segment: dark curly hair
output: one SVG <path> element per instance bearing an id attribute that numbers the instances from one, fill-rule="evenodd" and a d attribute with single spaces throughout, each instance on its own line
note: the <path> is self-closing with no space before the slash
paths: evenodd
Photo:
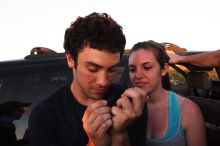
<path id="1" fill-rule="evenodd" d="M 122 30 L 122 27 L 107 14 L 105 13 L 97 13 L 95 12 L 85 17 L 78 17 L 77 20 L 72 23 L 70 27 L 66 29 L 64 39 L 64 47 L 65 51 L 70 53 L 77 64 L 77 60 L 79 52 L 86 46 L 88 46 L 95 49 L 108 51 L 114 53 L 120 52 L 121 56 L 123 54 L 126 42 L 126 40 Z"/>

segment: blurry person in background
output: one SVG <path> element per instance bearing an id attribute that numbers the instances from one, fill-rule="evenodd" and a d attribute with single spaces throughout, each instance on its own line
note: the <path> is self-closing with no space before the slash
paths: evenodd
<path id="1" fill-rule="evenodd" d="M 13 122 L 15 120 L 19 120 L 22 116 L 25 111 L 26 111 L 28 106 L 30 106 L 31 103 L 24 103 L 16 101 L 9 101 L 0 104 L 0 145 L 3 146 L 13 146 L 17 144 L 17 138 L 15 133 L 16 129 L 16 128 Z"/>

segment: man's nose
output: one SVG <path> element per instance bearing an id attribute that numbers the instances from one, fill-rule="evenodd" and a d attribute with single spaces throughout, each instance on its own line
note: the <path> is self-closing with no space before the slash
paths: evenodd
<path id="1" fill-rule="evenodd" d="M 102 86 L 106 86 L 107 85 L 109 81 L 108 80 L 107 73 L 105 72 L 101 72 L 97 77 L 97 81 L 96 81 L 98 85 Z"/>

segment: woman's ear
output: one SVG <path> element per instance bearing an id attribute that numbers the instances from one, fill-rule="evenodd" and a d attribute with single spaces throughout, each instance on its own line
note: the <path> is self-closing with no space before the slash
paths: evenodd
<path id="1" fill-rule="evenodd" d="M 69 68 L 73 69 L 74 68 L 74 64 L 75 64 L 71 54 L 67 52 L 66 54 L 66 58 Z"/>
<path id="2" fill-rule="evenodd" d="M 164 67 L 161 71 L 162 76 L 165 76 L 169 69 L 169 65 L 170 64 L 166 63 L 165 62 Z"/>

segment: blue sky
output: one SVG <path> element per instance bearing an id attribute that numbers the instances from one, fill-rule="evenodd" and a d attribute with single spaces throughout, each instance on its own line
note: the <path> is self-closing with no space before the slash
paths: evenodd
<path id="1" fill-rule="evenodd" d="M 220 6 L 217 0 L 135 0 L 81 0 L 0 0 L 0 16 L 1 20 L 0 27 L 0 61 L 14 59 L 19 59 L 30 53 L 30 50 L 34 47 L 41 46 L 50 48 L 58 52 L 63 52 L 63 38 L 65 29 L 79 16 L 85 16 L 92 12 L 105 12 L 109 14 L 122 26 L 127 39 L 126 48 L 131 48 L 132 45 L 137 42 L 151 39 L 160 42 L 168 42 L 173 43 L 188 50 L 197 51 L 199 50 L 204 51 L 215 50 L 220 48 L 220 42 L 219 38 L 220 32 Z"/>

